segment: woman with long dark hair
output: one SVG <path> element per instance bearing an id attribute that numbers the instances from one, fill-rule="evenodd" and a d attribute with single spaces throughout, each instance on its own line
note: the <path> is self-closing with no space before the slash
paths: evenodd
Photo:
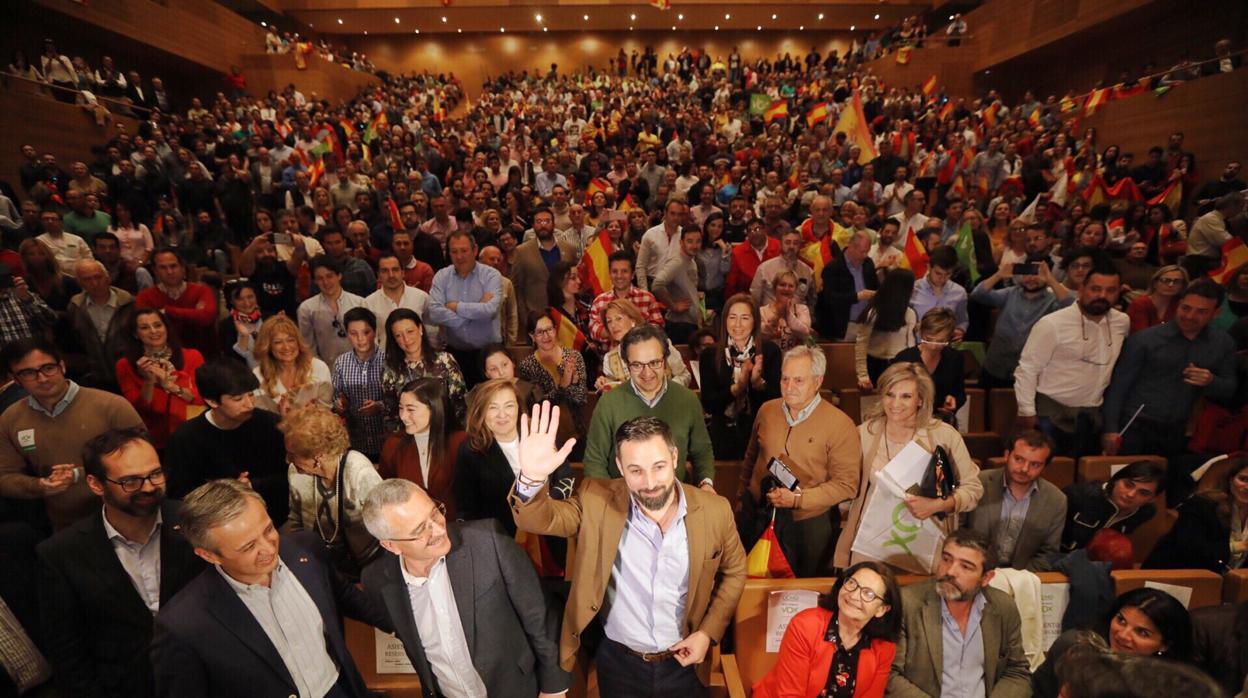
<path id="1" fill-rule="evenodd" d="M 800 612 L 792 618 L 785 632 L 775 666 L 751 691 L 756 698 L 875 698 L 883 696 L 902 629 L 903 609 L 899 586 L 892 571 L 885 565 L 869 560 L 850 567 L 838 580 L 828 595 L 821 596 L 818 606 Z"/>
<path id="2" fill-rule="evenodd" d="M 434 351 L 419 314 L 407 308 L 398 308 L 391 312 L 385 323 L 386 341 L 385 358 L 386 369 L 383 376 L 384 416 L 387 432 L 399 428 L 399 398 L 402 387 L 420 377 L 435 376 L 444 381 L 452 423 L 461 424 L 466 411 L 466 386 L 461 369 L 455 359 L 448 352 Z"/>
<path id="3" fill-rule="evenodd" d="M 761 338 L 761 321 L 759 309 L 748 293 L 738 293 L 727 299 L 720 321 L 718 341 L 714 348 L 703 351 L 699 359 L 699 374 L 700 396 L 704 408 L 711 416 L 709 432 L 719 458 L 739 459 L 744 456 L 750 428 L 758 409 L 765 401 L 780 397 L 780 379 L 782 356 L 778 346 Z"/>
<path id="4" fill-rule="evenodd" d="M 886 274 L 877 291 L 859 317 L 860 328 L 855 341 L 855 363 L 859 388 L 866 391 L 872 390 L 880 375 L 901 350 L 914 345 L 915 327 L 919 320 L 910 305 L 915 279 L 913 272 L 907 269 L 894 269 Z"/>
<path id="5" fill-rule="evenodd" d="M 1171 530 L 1159 541 L 1143 565 L 1143 569 L 1206 569 L 1219 574 L 1243 567 L 1248 560 L 1248 457 L 1240 456 L 1229 460 L 1214 486 L 1197 492 L 1177 506 L 1178 518 Z"/>
<path id="6" fill-rule="evenodd" d="M 197 350 L 182 347 L 175 331 L 166 322 L 162 311 L 148 308 L 134 310 L 126 321 L 124 333 L 125 354 L 116 364 L 117 380 L 123 394 L 141 416 L 154 446 L 159 450 L 165 447 L 171 434 L 185 421 L 203 411 L 203 404 L 195 384 L 195 370 L 205 361 Z"/>
<path id="7" fill-rule="evenodd" d="M 402 426 L 400 430 L 389 435 L 382 446 L 378 470 L 383 478 L 400 477 L 418 484 L 428 492 L 430 497 L 445 504 L 449 520 L 457 519 L 457 508 L 453 490 L 455 459 L 465 435 L 462 431 L 452 429 L 447 408 L 447 395 L 444 381 L 436 376 L 424 376 L 411 381 L 400 388 L 398 396 L 398 417 Z"/>

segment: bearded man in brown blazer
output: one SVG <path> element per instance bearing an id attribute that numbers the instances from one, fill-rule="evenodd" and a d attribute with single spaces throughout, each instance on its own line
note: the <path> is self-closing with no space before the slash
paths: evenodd
<path id="1" fill-rule="evenodd" d="M 678 452 L 667 424 L 655 417 L 638 417 L 624 422 L 616 432 L 616 460 L 623 478 L 610 480 L 589 479 L 574 497 L 559 502 L 548 497 L 547 477 L 568 458 L 574 439 L 555 449 L 559 408 L 543 403 L 522 419 L 519 451 L 520 473 L 509 499 L 518 528 L 533 533 L 578 538 L 570 594 L 565 611 L 560 642 L 560 664 L 571 671 L 583 642 L 594 650 L 600 691 L 603 696 L 669 696 L 677 698 L 706 695 L 710 671 L 709 648 L 721 638 L 732 617 L 746 578 L 746 559 L 727 499 L 681 482 L 674 476 Z"/>
<path id="2" fill-rule="evenodd" d="M 528 314 L 532 311 L 543 312 L 548 305 L 547 283 L 550 271 L 558 261 L 566 261 L 574 265 L 580 261 L 573 246 L 569 243 L 557 241 L 554 236 L 554 217 L 549 208 L 539 208 L 533 215 L 533 227 L 536 237 L 517 246 L 511 267 L 510 279 L 515 289 L 519 322 L 522 326 L 527 322 Z"/>

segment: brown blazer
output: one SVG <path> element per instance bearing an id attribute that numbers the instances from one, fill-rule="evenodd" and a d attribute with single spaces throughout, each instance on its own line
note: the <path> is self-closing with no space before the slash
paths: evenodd
<path id="1" fill-rule="evenodd" d="M 560 665 L 569 672 L 575 665 L 582 633 L 600 613 L 629 511 L 630 495 L 624 479 L 586 479 L 577 494 L 566 500 L 551 500 L 546 487 L 526 503 L 516 497 L 514 485 L 509 500 L 518 528 L 532 533 L 577 538 L 570 595 L 565 608 L 560 641 Z M 685 617 L 682 623 L 683 637 L 701 629 L 717 644 L 731 621 L 746 580 L 746 558 L 727 499 L 683 483 L 681 487 L 687 503 L 686 528 L 688 536 L 690 563 Z M 709 685 L 711 652 L 696 670 L 703 685 Z"/>
<path id="2" fill-rule="evenodd" d="M 453 493 L 454 469 L 460 445 L 467 437 L 464 431 L 454 431 L 446 436 L 446 448 L 438 462 L 430 462 L 429 483 L 424 482 L 421 473 L 419 452 L 414 437 L 400 430 L 390 434 L 384 442 L 377 468 L 382 478 L 403 478 L 415 483 L 425 489 L 431 498 L 441 502 L 446 506 L 448 520 L 456 520 L 457 505 Z"/>
<path id="3" fill-rule="evenodd" d="M 978 477 L 979 469 L 970 455 L 959 431 L 943 422 L 934 419 L 931 425 L 916 430 L 915 439 L 919 445 L 930 453 L 938 445 L 943 446 L 954 462 L 959 478 L 959 485 L 952 495 L 956 505 L 955 515 L 975 509 L 983 493 L 983 486 Z M 835 567 L 848 568 L 851 564 L 851 548 L 861 522 L 861 517 L 867 501 L 868 490 L 872 483 L 873 468 L 879 449 L 884 447 L 883 441 L 884 421 L 882 417 L 869 420 L 858 426 L 862 450 L 862 469 L 857 496 L 853 500 L 850 512 L 843 525 L 837 544 L 833 563 Z M 947 516 L 942 526 L 947 534 L 957 528 L 960 517 L 956 515 Z"/>
<path id="4" fill-rule="evenodd" d="M 549 271 L 539 251 L 539 242 L 534 239 L 520 245 L 516 248 L 509 277 L 514 287 L 516 302 L 519 341 L 528 343 L 525 326 L 529 311 L 542 311 L 548 306 L 547 285 Z M 574 247 L 566 242 L 557 242 L 562 260 L 575 264 L 579 261 Z"/>

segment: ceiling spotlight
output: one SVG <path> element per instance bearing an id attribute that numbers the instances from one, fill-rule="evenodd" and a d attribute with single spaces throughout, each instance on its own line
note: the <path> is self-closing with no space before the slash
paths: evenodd
<path id="1" fill-rule="evenodd" d="M 584 14 L 586 15 L 583 15 L 583 20 L 585 21 L 589 21 L 590 18 L 588 14 Z"/>
<path id="2" fill-rule="evenodd" d="M 505 33 L 505 29 L 504 27 L 500 27 L 500 33 Z"/>
<path id="3" fill-rule="evenodd" d="M 547 32 L 549 28 L 544 26 L 542 29 L 543 32 Z"/>
<path id="4" fill-rule="evenodd" d="M 631 26 L 629 27 L 629 31 L 633 31 L 635 27 Z"/>
<path id="5" fill-rule="evenodd" d="M 820 13 L 817 18 L 822 21 L 824 18 L 824 14 L 822 13 Z"/>
<path id="6" fill-rule="evenodd" d="M 880 19 L 880 14 L 876 13 L 874 16 L 875 21 Z"/>
<path id="7" fill-rule="evenodd" d="M 368 31 L 366 29 L 363 33 L 364 35 L 368 35 Z"/>
<path id="8" fill-rule="evenodd" d="M 726 13 L 724 17 L 726 21 L 731 19 L 731 14 Z"/>
<path id="9" fill-rule="evenodd" d="M 678 21 L 683 21 L 684 17 L 684 15 L 682 14 L 678 14 Z"/>
<path id="10" fill-rule="evenodd" d="M 802 26 L 799 26 L 799 31 L 804 31 L 804 25 L 800 25 Z"/>
<path id="11" fill-rule="evenodd" d="M 401 23 L 400 22 L 400 18 L 395 16 L 394 21 L 397 24 Z"/>
<path id="12" fill-rule="evenodd" d="M 757 31 L 761 31 L 762 29 L 761 25 L 758 25 L 756 28 Z"/>
<path id="13" fill-rule="evenodd" d="M 415 29 L 414 32 L 416 34 L 420 34 L 420 30 L 419 29 Z"/>
<path id="14" fill-rule="evenodd" d="M 543 18 L 541 14 L 536 14 L 535 16 L 535 20 L 539 23 L 543 21 Z"/>
<path id="15" fill-rule="evenodd" d="M 717 25 L 713 27 L 715 31 L 719 31 L 719 26 Z"/>
<path id="16" fill-rule="evenodd" d="M 676 31 L 677 28 L 674 24 L 672 27 L 672 31 Z"/>
<path id="17" fill-rule="evenodd" d="M 777 19 L 777 14 L 772 13 L 771 18 L 773 21 Z"/>
<path id="18" fill-rule="evenodd" d="M 462 33 L 462 28 L 457 28 L 457 33 L 463 34 Z"/>
<path id="19" fill-rule="evenodd" d="M 441 19 L 442 23 L 447 23 L 448 21 L 447 17 L 446 16 L 442 16 Z"/>
<path id="20" fill-rule="evenodd" d="M 265 21 L 261 21 L 260 24 L 262 27 L 266 27 L 268 26 L 266 22 Z"/>
<path id="21" fill-rule="evenodd" d="M 949 15 L 948 19 L 951 21 L 952 21 L 954 16 L 953 15 Z"/>
<path id="22" fill-rule="evenodd" d="M 344 22 L 340 17 L 338 20 L 337 18 L 337 24 L 341 25 L 345 23 Z"/>
<path id="23" fill-rule="evenodd" d="M 636 19 L 636 15 L 634 14 L 630 14 L 630 21 L 635 21 Z"/>
<path id="24" fill-rule="evenodd" d="M 855 31 L 855 26 L 853 25 L 851 25 L 849 29 L 851 32 L 854 31 Z"/>

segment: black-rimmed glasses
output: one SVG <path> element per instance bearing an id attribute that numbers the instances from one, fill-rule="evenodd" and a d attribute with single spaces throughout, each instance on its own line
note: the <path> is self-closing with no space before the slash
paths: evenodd
<path id="1" fill-rule="evenodd" d="M 125 493 L 131 493 L 139 491 L 144 485 L 148 481 L 157 486 L 164 484 L 166 478 L 163 469 L 157 469 L 145 476 L 130 476 L 115 480 L 105 477 L 105 480 L 120 487 Z"/>
<path id="2" fill-rule="evenodd" d="M 666 364 L 666 359 L 656 359 L 648 362 L 628 362 L 628 368 L 635 373 L 640 373 L 644 368 L 648 368 L 652 371 L 657 372 L 663 369 Z"/>
<path id="3" fill-rule="evenodd" d="M 853 577 L 849 577 L 842 583 L 842 590 L 849 594 L 853 594 L 857 593 L 860 599 L 867 604 L 881 598 L 874 590 L 860 584 Z"/>
<path id="4" fill-rule="evenodd" d="M 25 381 L 34 380 L 39 374 L 46 378 L 50 378 L 56 375 L 61 371 L 61 367 L 59 363 L 48 363 L 37 367 L 24 369 L 17 371 L 13 374 L 17 379 Z"/>

